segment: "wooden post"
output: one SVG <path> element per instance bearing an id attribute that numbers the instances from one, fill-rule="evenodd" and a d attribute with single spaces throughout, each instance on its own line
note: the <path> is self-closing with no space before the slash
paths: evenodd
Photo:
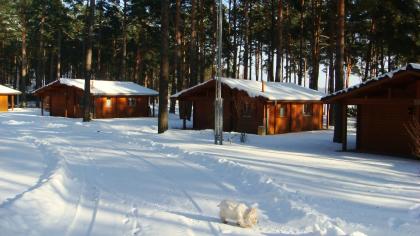
<path id="1" fill-rule="evenodd" d="M 44 116 L 44 107 L 43 100 L 44 100 L 42 96 L 40 97 L 41 101 L 41 116 Z"/>
<path id="2" fill-rule="evenodd" d="M 265 133 L 267 133 L 267 125 L 266 118 L 267 120 L 266 115 L 267 117 L 266 112 L 266 105 L 264 102 L 263 109 L 263 125 L 265 128 Z"/>
<path id="3" fill-rule="evenodd" d="M 326 115 L 326 129 L 329 129 L 330 117 L 330 104 L 327 104 Z"/>
<path id="4" fill-rule="evenodd" d="M 278 115 L 279 111 L 277 108 L 277 101 L 275 101 L 274 106 L 274 112 L 273 110 L 274 116 L 274 130 L 273 134 L 276 134 L 277 128 L 277 118 L 276 116 Z M 280 110 L 281 108 L 281 102 L 280 104 Z"/>
<path id="5" fill-rule="evenodd" d="M 342 104 L 342 151 L 347 151 L 347 104 Z"/>
<path id="6" fill-rule="evenodd" d="M 11 106 L 13 112 L 14 109 L 14 95 L 12 95 L 11 98 Z"/>
<path id="7" fill-rule="evenodd" d="M 359 150 L 360 148 L 360 126 L 361 114 L 360 110 L 361 112 L 361 105 L 357 105 L 356 124 L 356 150 Z"/>
<path id="8" fill-rule="evenodd" d="M 155 116 L 155 97 L 152 97 L 152 110 L 153 108 L 152 112 L 154 118 Z"/>
<path id="9" fill-rule="evenodd" d="M 182 102 L 182 111 L 183 127 L 184 131 L 186 128 L 186 113 L 185 109 L 186 111 L 186 106 L 185 102 Z M 181 116 L 181 111 L 180 114 Z M 179 102 L 180 104 L 180 101 Z"/>
<path id="10" fill-rule="evenodd" d="M 68 88 L 66 88 L 65 95 L 65 117 L 68 117 Z"/>

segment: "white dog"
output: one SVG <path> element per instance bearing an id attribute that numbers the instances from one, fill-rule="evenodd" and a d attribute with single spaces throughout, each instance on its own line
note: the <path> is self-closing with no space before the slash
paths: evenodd
<path id="1" fill-rule="evenodd" d="M 233 221 L 237 222 L 238 225 L 242 227 L 251 227 L 255 225 L 258 221 L 258 214 L 257 209 L 253 207 L 249 207 L 242 203 L 240 203 L 233 201 L 228 200 L 224 200 L 218 205 L 220 208 L 220 216 L 221 220 L 223 223 L 227 223 L 227 219 L 233 220 Z"/>

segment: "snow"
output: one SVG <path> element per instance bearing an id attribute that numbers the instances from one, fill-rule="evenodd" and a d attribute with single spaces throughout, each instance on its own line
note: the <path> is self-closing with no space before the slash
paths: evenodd
<path id="1" fill-rule="evenodd" d="M 419 70 L 420 70 L 420 63 L 410 63 L 409 65 L 414 69 Z"/>
<path id="2" fill-rule="evenodd" d="M 8 87 L 1 85 L 0 86 L 0 95 L 16 95 L 21 94 L 21 92 L 17 90 L 12 89 Z"/>
<path id="3" fill-rule="evenodd" d="M 420 70 L 420 64 L 418 63 L 410 63 L 405 66 L 394 70 L 373 78 L 365 81 L 361 83 L 335 92 L 327 95 L 321 99 L 327 99 L 336 95 L 348 92 L 359 88 L 376 81 L 388 78 L 389 79 L 393 79 L 394 75 L 403 71 L 410 70 Z"/>
<path id="4" fill-rule="evenodd" d="M 157 118 L 107 119 L 84 123 L 79 119 L 39 116 L 40 110 L 17 109 L 13 112 L 0 114 L 0 231 L 2 235 L 242 235 L 382 235 L 417 235 L 420 230 L 420 161 L 359 153 L 339 152 L 340 146 L 331 142 L 332 130 L 315 131 L 271 136 L 247 135 L 247 143 L 240 143 L 238 133 L 224 133 L 227 140 L 223 146 L 213 145 L 213 132 L 209 130 L 200 131 L 173 129 L 157 136 Z M 260 220 L 256 228 L 250 229 L 219 223 L 217 206 L 223 199 L 233 199 L 259 208 Z M 182 122 L 172 115 L 170 121 L 170 127 L 181 127 Z M 349 137 L 349 142 L 354 142 L 355 136 L 353 132 Z"/>
<path id="5" fill-rule="evenodd" d="M 280 100 L 291 101 L 295 100 L 310 101 L 316 101 L 321 99 L 325 94 L 321 92 L 303 87 L 293 83 L 266 82 L 264 82 L 264 92 L 262 92 L 262 82 L 260 81 L 247 80 L 227 78 L 221 78 L 221 83 L 229 87 L 229 88 L 247 92 L 250 97 L 261 97 L 265 98 L 269 100 Z M 212 82 L 214 80 L 210 80 L 180 92 L 171 96 L 172 98 L 176 98 L 188 91 Z"/>
<path id="6" fill-rule="evenodd" d="M 133 95 L 142 96 L 140 95 L 149 96 L 157 96 L 158 92 L 154 90 L 144 87 L 132 82 L 120 81 L 93 80 L 91 82 L 91 93 L 94 95 L 115 96 L 122 95 L 128 95 L 135 96 Z M 61 78 L 33 92 L 35 93 L 48 87 L 54 84 L 61 84 L 78 88 L 84 91 L 84 87 L 85 81 L 82 79 L 77 79 Z"/>

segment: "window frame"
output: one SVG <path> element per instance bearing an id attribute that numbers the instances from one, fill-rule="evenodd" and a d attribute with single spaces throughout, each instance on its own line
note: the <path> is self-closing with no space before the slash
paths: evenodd
<path id="1" fill-rule="evenodd" d="M 313 104 L 311 103 L 304 103 L 302 107 L 302 114 L 305 116 L 312 116 L 313 114 Z"/>
<path id="2" fill-rule="evenodd" d="M 243 102 L 242 108 L 241 115 L 243 118 L 251 118 L 252 116 L 253 111 L 253 107 L 251 102 L 245 101 L 247 102 Z"/>
<path id="3" fill-rule="evenodd" d="M 107 108 L 111 108 L 112 106 L 112 98 L 110 97 L 106 97 L 105 100 L 105 107 Z"/>
<path id="4" fill-rule="evenodd" d="M 135 97 L 128 97 L 127 101 L 127 105 L 130 107 L 136 107 L 137 105 L 137 101 Z"/>
<path id="5" fill-rule="evenodd" d="M 277 114 L 278 117 L 283 118 L 287 118 L 288 114 L 287 104 L 280 104 Z M 282 111 L 283 109 L 283 113 L 282 115 Z"/>

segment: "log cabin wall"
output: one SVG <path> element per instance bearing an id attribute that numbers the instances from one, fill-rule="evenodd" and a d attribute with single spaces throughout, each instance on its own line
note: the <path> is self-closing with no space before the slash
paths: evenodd
<path id="1" fill-rule="evenodd" d="M 223 84 L 222 91 L 224 116 L 223 123 L 223 130 L 227 132 L 231 131 L 257 134 L 259 126 L 264 126 L 264 115 L 266 111 L 268 115 L 268 125 L 267 134 L 276 134 L 301 131 L 322 129 L 322 111 L 323 107 L 321 102 L 316 103 L 310 102 L 312 111 L 310 115 L 303 115 L 303 103 L 299 102 L 279 102 L 267 101 L 260 98 L 251 97 L 245 92 L 231 89 Z M 192 101 L 193 105 L 193 129 L 214 129 L 214 86 L 208 86 L 200 88 L 179 100 L 184 101 Z"/>
<path id="2" fill-rule="evenodd" d="M 409 106 L 407 105 L 396 104 L 392 105 L 386 104 L 364 104 L 359 106 L 358 112 L 360 113 L 359 118 L 358 131 L 358 141 L 357 148 L 361 151 L 378 153 L 401 154 L 409 154 L 411 140 L 407 132 L 404 132 L 405 128 L 404 126 L 409 120 Z"/>
<path id="3" fill-rule="evenodd" d="M 8 95 L 0 95 L 0 112 L 7 112 L 8 110 Z"/>
<path id="4" fill-rule="evenodd" d="M 276 102 L 276 103 L 267 105 L 269 112 L 269 127 L 267 131 L 268 134 L 278 134 L 283 133 L 305 131 L 322 129 L 322 116 L 323 108 L 322 103 L 316 103 L 310 102 L 306 103 L 296 102 Z M 304 104 L 309 104 L 310 110 L 311 111 L 304 115 L 303 110 Z"/>
<path id="5" fill-rule="evenodd" d="M 258 126 L 264 126 L 263 120 L 264 116 L 264 105 L 265 103 L 257 98 L 252 98 L 248 96 L 245 92 L 237 91 L 233 91 L 232 94 L 234 95 L 232 99 L 232 113 L 233 113 L 231 122 L 232 124 L 232 131 L 248 133 L 257 134 L 258 130 Z"/>
<path id="6" fill-rule="evenodd" d="M 57 116 L 75 118 L 82 118 L 82 107 L 81 109 L 83 95 L 83 91 L 71 87 L 65 86 L 58 86 L 50 90 L 43 95 L 49 97 L 49 107 L 51 116 Z"/>
<path id="7" fill-rule="evenodd" d="M 93 111 L 95 118 L 142 117 L 146 117 L 150 116 L 149 100 L 149 96 L 102 96 L 98 97 L 92 97 L 94 107 Z M 83 91 L 72 87 L 59 85 L 52 88 L 43 93 L 42 96 L 44 100 L 48 99 L 50 114 L 52 116 L 57 116 L 75 118 L 82 118 Z"/>
<path id="8" fill-rule="evenodd" d="M 150 116 L 151 112 L 149 106 L 149 96 L 102 96 L 100 97 L 95 97 L 94 100 L 95 107 L 94 112 L 94 118 L 113 118 L 136 117 L 146 117 Z"/>
<path id="9" fill-rule="evenodd" d="M 378 153 L 411 155 L 411 147 L 414 142 L 406 130 L 407 124 L 413 121 L 416 116 L 419 123 L 420 119 L 420 104 L 391 103 L 377 104 L 369 104 L 368 98 L 365 104 L 359 104 L 358 106 L 357 149 L 360 151 Z M 386 98 L 397 99 L 420 99 L 420 81 L 417 81 L 413 84 L 406 84 L 402 86 L 390 88 L 382 88 L 371 93 L 369 98 L 374 99 L 382 99 Z"/>

